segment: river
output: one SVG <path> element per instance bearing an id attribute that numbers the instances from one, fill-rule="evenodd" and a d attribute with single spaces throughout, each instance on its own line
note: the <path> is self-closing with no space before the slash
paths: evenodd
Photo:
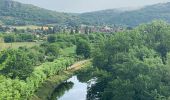
<path id="1" fill-rule="evenodd" d="M 89 87 L 93 84 L 95 84 L 95 80 L 97 79 L 93 78 L 88 81 L 84 82 L 82 82 L 79 80 L 77 76 L 72 76 L 72 77 L 63 83 L 58 86 L 53 93 L 50 100 L 86 100 L 87 90 L 88 92 L 88 87 Z"/>

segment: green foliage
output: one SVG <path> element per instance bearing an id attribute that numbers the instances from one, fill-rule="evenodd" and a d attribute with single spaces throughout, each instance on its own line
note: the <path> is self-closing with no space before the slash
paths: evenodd
<path id="1" fill-rule="evenodd" d="M 0 0 L 0 22 L 5 24 L 8 25 L 15 25 L 19 26 L 26 25 L 37 25 L 52 24 L 67 25 L 75 27 L 76 26 L 80 24 L 91 25 L 122 25 L 135 26 L 144 23 L 152 21 L 154 19 L 160 19 L 168 21 L 170 21 L 169 7 L 170 3 L 162 4 L 158 4 L 150 6 L 145 7 L 137 10 L 128 11 L 116 10 L 117 9 L 100 11 L 79 14 L 67 13 L 61 13 L 44 9 L 30 5 L 23 4 L 13 1 Z M 85 33 L 89 33 L 91 31 L 86 29 Z M 70 34 L 74 34 L 73 30 L 71 30 Z M 76 32 L 74 33 L 77 33 L 77 29 L 76 27 Z M 51 30 L 49 33 L 53 33 Z"/>
<path id="2" fill-rule="evenodd" d="M 21 100 L 30 98 L 41 84 L 43 82 L 52 75 L 61 74 L 59 73 L 65 70 L 74 63 L 75 59 L 70 57 L 75 57 L 74 56 L 74 54 L 71 56 L 68 54 L 74 53 L 75 48 L 72 43 L 76 43 L 75 40 L 75 36 L 69 35 L 71 36 L 63 35 L 55 35 L 59 37 L 60 37 L 61 40 L 63 39 L 63 41 L 62 41 L 58 40 L 54 43 L 47 43 L 49 42 L 44 43 L 39 46 L 35 46 L 30 48 L 24 47 L 20 47 L 16 49 L 10 49 L 4 50 L 0 52 L 0 90 L 1 88 L 0 95 L 0 100 L 6 98 L 9 100 Z M 14 34 L 15 38 L 19 36 L 24 37 L 22 38 L 26 37 L 21 35 L 23 34 Z M 65 54 L 66 55 L 59 53 L 62 49 Z M 65 52 L 68 52 L 67 55 Z M 69 49 L 67 50 L 67 48 L 71 48 Z"/>
<path id="3" fill-rule="evenodd" d="M 109 74 L 109 76 L 99 77 L 97 82 L 88 92 L 91 93 L 91 97 L 95 98 L 99 98 L 103 100 L 109 100 L 107 99 L 116 100 L 122 100 L 126 99 L 131 100 L 160 100 L 160 98 L 167 100 L 170 96 L 169 91 L 170 90 L 169 85 L 170 85 L 169 80 L 170 70 L 169 67 L 169 54 L 168 56 L 169 49 L 169 45 L 170 25 L 164 22 L 160 21 L 154 21 L 154 22 L 147 24 L 142 25 L 131 31 L 117 33 L 100 43 L 99 48 L 96 48 L 96 51 L 94 55 L 93 65 Z M 99 89 L 97 88 L 102 87 Z"/>
<path id="4" fill-rule="evenodd" d="M 56 42 L 57 38 L 55 35 L 49 35 L 47 39 L 47 40 L 49 43 L 53 43 Z"/>
<path id="5" fill-rule="evenodd" d="M 41 65 L 34 69 L 34 70 L 30 76 L 30 77 L 27 78 L 26 81 L 23 81 L 16 79 L 11 80 L 13 79 L 6 78 L 0 75 L 0 90 L 1 88 L 0 95 L 0 100 L 3 100 L 5 98 L 9 100 L 19 100 L 28 99 L 40 85 L 43 81 L 47 79 L 49 76 L 57 74 L 60 71 L 62 71 L 66 69 L 69 65 L 73 64 L 74 60 L 73 58 L 60 58 L 52 62 L 48 62 Z"/>
<path id="6" fill-rule="evenodd" d="M 88 90 L 87 99 L 89 100 L 99 98 L 97 99 L 106 100 L 110 99 L 113 100 L 122 100 L 126 99 L 131 100 L 168 100 L 170 97 L 170 78 L 170 70 L 169 66 L 170 62 L 170 44 L 169 40 L 170 36 L 170 25 L 165 22 L 161 21 L 154 21 L 151 23 L 141 25 L 132 30 L 111 34 L 106 34 L 92 33 L 88 35 L 86 34 L 57 34 L 55 42 L 51 43 L 44 43 L 39 47 L 34 47 L 29 49 L 23 47 L 13 51 L 8 52 L 3 50 L 0 54 L 0 68 L 1 72 L 0 79 L 0 89 L 2 90 L 0 93 L 0 100 L 5 97 L 9 97 L 9 100 L 14 99 L 23 99 L 27 98 L 33 94 L 35 90 L 39 87 L 41 83 L 49 77 L 56 74 L 64 70 L 74 62 L 74 58 L 61 57 L 64 56 L 68 56 L 68 54 L 63 55 L 70 50 L 74 50 L 74 47 L 70 49 L 65 49 L 68 47 L 72 47 L 73 44 L 76 44 L 76 54 L 84 57 L 85 58 L 93 57 L 94 70 L 87 70 L 89 76 L 82 79 L 80 81 L 88 80 L 90 75 L 98 78 L 95 85 L 94 83 Z M 27 70 L 30 69 L 24 67 L 29 65 L 31 61 L 31 65 L 43 64 L 34 68 L 31 73 Z M 6 76 L 3 75 L 3 71 L 6 70 Z M 27 77 L 23 76 L 23 72 L 26 73 Z M 64 53 L 59 54 L 63 49 Z M 26 78 L 26 81 L 19 80 Z M 45 61 L 51 61 L 49 62 L 41 63 Z"/>
<path id="7" fill-rule="evenodd" d="M 59 56 L 60 52 L 60 50 L 59 52 L 60 48 L 57 43 L 52 44 L 46 43 L 42 44 L 41 46 L 43 49 L 43 51 L 45 55 L 46 56 L 48 61 L 52 61 Z"/>
<path id="8" fill-rule="evenodd" d="M 32 5 L 22 4 L 18 2 L 12 1 L 1 0 L 0 3 L 0 18 L 1 22 L 7 25 L 15 25 L 19 26 L 26 25 L 38 25 L 51 24 L 55 23 L 56 24 L 66 23 L 67 21 L 70 22 L 68 19 L 70 19 L 74 20 L 74 14 L 73 16 L 69 14 L 61 13 L 44 9 L 37 7 Z"/>
<path id="9" fill-rule="evenodd" d="M 38 46 L 35 46 L 31 48 L 21 47 L 19 47 L 19 49 L 25 52 L 27 52 L 27 55 L 31 61 L 31 62 L 34 66 L 39 65 L 40 65 L 40 64 L 45 62 L 45 53 L 44 49 Z"/>
<path id="10" fill-rule="evenodd" d="M 78 41 L 76 47 L 77 45 L 76 49 L 76 53 L 77 55 L 81 55 L 85 57 L 83 58 L 89 58 L 90 56 L 91 51 L 90 44 L 84 40 L 80 40 Z"/>
<path id="11" fill-rule="evenodd" d="M 5 35 L 4 38 L 4 42 L 9 43 L 16 41 L 15 40 L 15 36 L 11 34 L 7 35 Z"/>
<path id="12" fill-rule="evenodd" d="M 70 82 L 66 82 L 61 84 L 58 86 L 59 87 L 55 89 L 53 95 L 52 93 L 51 99 L 54 99 L 52 100 L 57 99 L 59 98 L 65 94 L 65 91 L 67 91 L 71 89 L 72 88 L 73 88 L 74 83 Z"/>
<path id="13" fill-rule="evenodd" d="M 154 22 L 144 25 L 142 25 L 138 27 L 137 28 L 141 34 L 142 34 L 144 38 L 142 38 L 146 41 L 144 41 L 147 47 L 152 48 L 160 54 L 163 62 L 165 65 L 166 61 L 167 56 L 166 58 L 167 53 L 170 51 L 170 42 L 169 40 L 170 36 L 169 31 L 170 33 L 170 25 L 163 21 L 152 21 Z"/>
<path id="14" fill-rule="evenodd" d="M 6 58 L 4 62 L 3 61 L 4 65 L 4 69 L 2 70 L 2 74 L 3 73 L 7 76 L 11 77 L 13 79 L 18 77 L 20 79 L 25 79 L 31 74 L 33 70 L 33 66 L 31 62 L 31 61 L 26 53 L 22 51 L 18 50 L 9 50 L 11 49 L 7 50 L 5 53 L 7 54 L 3 54 L 3 57 L 2 55 L 3 58 L 0 58 L 4 60 L 4 57 Z"/>
<path id="15" fill-rule="evenodd" d="M 4 37 L 4 42 L 8 43 L 17 42 L 33 42 L 33 41 L 35 38 L 36 37 L 32 34 L 22 33 L 24 34 L 17 34 L 12 33 L 8 34 L 5 34 Z"/>
<path id="16" fill-rule="evenodd" d="M 33 41 L 35 38 L 36 37 L 32 34 L 26 33 L 22 34 L 20 34 L 16 35 L 15 43 L 16 42 L 33 42 Z"/>
<path id="17" fill-rule="evenodd" d="M 123 25 L 132 26 L 136 26 L 142 23 L 147 23 L 155 19 L 159 19 L 164 20 L 170 22 L 170 17 L 169 9 L 170 3 L 166 3 L 164 4 L 158 4 L 144 7 L 140 9 L 129 11 L 124 11 L 121 9 L 116 10 L 116 9 L 107 10 L 101 11 L 92 12 L 80 14 L 80 18 L 82 23 L 86 24 L 101 25 L 105 24 L 114 25 Z"/>

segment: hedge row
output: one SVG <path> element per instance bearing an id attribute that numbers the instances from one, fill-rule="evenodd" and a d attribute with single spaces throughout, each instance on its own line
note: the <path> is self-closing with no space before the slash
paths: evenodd
<path id="1" fill-rule="evenodd" d="M 58 59 L 53 62 L 48 62 L 41 65 L 35 68 L 35 69 L 31 76 L 26 79 L 26 81 L 24 81 L 17 79 L 13 80 L 9 78 L 5 78 L 4 76 L 0 76 L 0 100 L 24 100 L 29 98 L 35 91 L 39 86 L 45 80 L 49 77 L 56 74 L 61 71 L 65 70 L 66 68 L 74 63 L 74 59 L 72 58 L 67 58 L 63 57 Z"/>

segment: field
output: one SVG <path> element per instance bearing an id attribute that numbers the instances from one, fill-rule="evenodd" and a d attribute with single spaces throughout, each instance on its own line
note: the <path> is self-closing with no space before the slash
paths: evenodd
<path id="1" fill-rule="evenodd" d="M 40 45 L 40 42 L 16 42 L 14 43 L 0 43 L 0 51 L 4 49 L 11 48 L 18 48 L 22 46 L 31 47 L 38 45 Z"/>

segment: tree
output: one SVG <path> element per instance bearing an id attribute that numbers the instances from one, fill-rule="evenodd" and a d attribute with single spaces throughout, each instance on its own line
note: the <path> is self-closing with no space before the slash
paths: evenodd
<path id="1" fill-rule="evenodd" d="M 5 75 L 11 77 L 13 79 L 18 77 L 20 79 L 24 80 L 32 73 L 33 69 L 32 63 L 31 62 L 31 58 L 30 60 L 26 53 L 20 50 L 11 50 L 13 49 L 9 50 L 6 52 L 8 55 L 7 59 L 5 60 L 4 69 L 2 71 Z"/>
<path id="2" fill-rule="evenodd" d="M 89 33 L 92 33 L 93 32 L 91 27 L 89 30 Z"/>
<path id="3" fill-rule="evenodd" d="M 77 45 L 76 49 L 76 53 L 77 55 L 81 55 L 85 57 L 83 58 L 89 58 L 91 54 L 91 48 L 89 43 L 82 39 L 81 39 L 77 42 L 76 47 Z"/>
<path id="4" fill-rule="evenodd" d="M 70 34 L 74 34 L 74 30 L 72 29 L 71 28 Z"/>
<path id="5" fill-rule="evenodd" d="M 4 38 L 4 42 L 8 43 L 15 42 L 15 36 L 11 34 L 7 35 L 5 35 Z"/>
<path id="6" fill-rule="evenodd" d="M 109 100 L 107 99 L 116 100 L 122 100 L 126 99 L 131 100 L 158 100 L 165 99 L 165 100 L 169 99 L 170 94 L 169 91 L 170 87 L 168 87 L 170 79 L 168 77 L 170 76 L 169 59 L 169 38 L 170 26 L 165 24 L 161 22 L 155 22 L 150 24 L 144 25 L 133 30 L 125 32 L 116 33 L 112 36 L 106 38 L 102 44 L 102 41 L 96 50 L 94 56 L 93 65 L 99 69 L 111 75 L 110 77 L 105 77 L 99 76 L 98 79 L 97 84 L 94 85 L 91 94 L 95 93 L 94 94 L 97 98 L 104 100 Z M 104 88 L 102 91 L 98 91 L 100 89 L 94 87 Z M 108 81 L 102 81 L 106 79 Z M 99 95 L 95 95 L 98 92 Z"/>
<path id="7" fill-rule="evenodd" d="M 54 35 L 50 35 L 47 37 L 47 41 L 50 43 L 52 43 L 56 42 L 57 37 Z"/>
<path id="8" fill-rule="evenodd" d="M 46 53 L 45 51 L 46 55 L 55 56 L 57 57 L 59 54 L 59 49 L 57 45 L 53 44 L 49 44 L 46 48 Z"/>
<path id="9" fill-rule="evenodd" d="M 75 33 L 79 33 L 79 28 L 80 27 L 76 26 L 75 31 Z"/>
<path id="10" fill-rule="evenodd" d="M 85 28 L 85 34 L 89 34 L 89 29 L 87 25 Z"/>

